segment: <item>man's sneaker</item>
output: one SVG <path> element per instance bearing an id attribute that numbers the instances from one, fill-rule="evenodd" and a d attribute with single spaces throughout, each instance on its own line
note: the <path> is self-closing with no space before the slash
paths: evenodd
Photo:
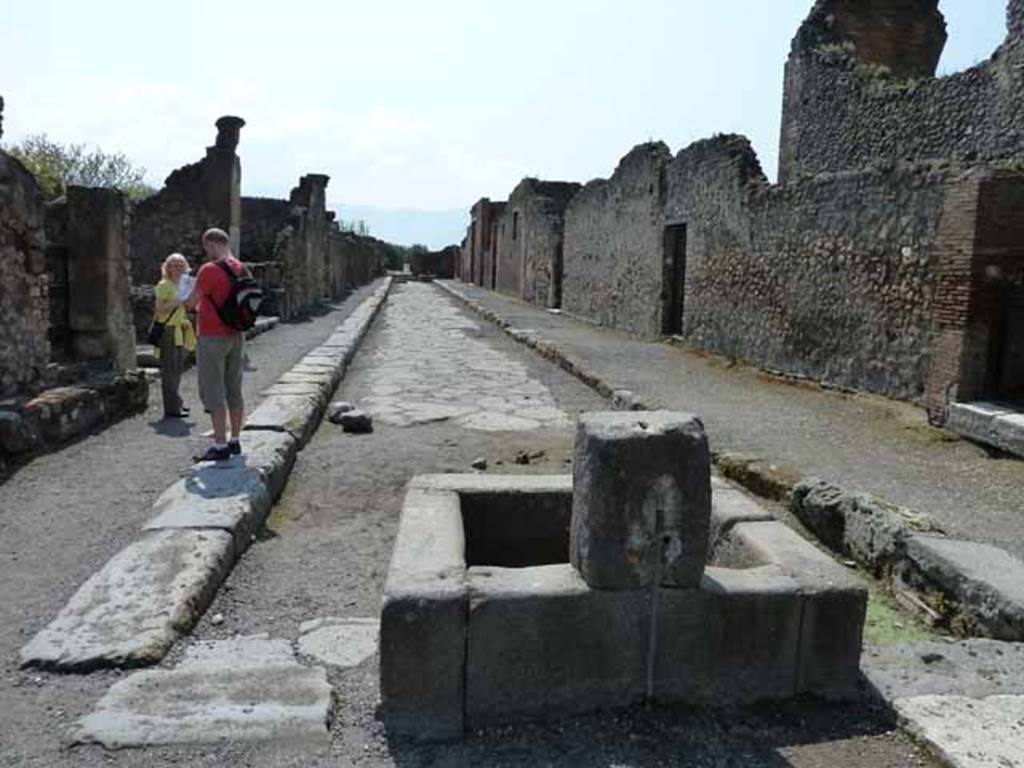
<path id="1" fill-rule="evenodd" d="M 242 453 L 240 442 L 239 440 L 231 440 L 228 444 L 228 450 L 232 456 L 239 455 Z"/>
<path id="2" fill-rule="evenodd" d="M 219 448 L 215 446 L 210 446 L 203 455 L 194 457 L 196 462 L 217 461 L 225 461 L 231 459 L 231 449 L 228 447 Z"/>

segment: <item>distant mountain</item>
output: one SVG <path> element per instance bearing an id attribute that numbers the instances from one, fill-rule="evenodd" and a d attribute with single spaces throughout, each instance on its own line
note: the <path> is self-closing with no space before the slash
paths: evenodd
<path id="1" fill-rule="evenodd" d="M 469 220 L 468 210 L 444 210 L 438 211 L 407 209 L 389 209 L 370 206 L 351 205 L 335 202 L 328 202 L 328 209 L 335 211 L 339 219 L 346 221 L 363 220 L 369 228 L 371 235 L 386 241 L 402 245 L 423 244 L 435 250 L 451 244 L 459 244 L 465 235 Z"/>

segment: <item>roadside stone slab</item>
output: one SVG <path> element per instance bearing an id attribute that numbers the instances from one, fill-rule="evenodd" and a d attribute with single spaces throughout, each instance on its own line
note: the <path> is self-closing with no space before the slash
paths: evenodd
<path id="1" fill-rule="evenodd" d="M 276 502 L 286 483 L 296 459 L 298 451 L 298 441 L 289 433 L 264 430 L 254 430 L 244 433 L 242 440 L 244 462 L 246 466 L 258 469 L 263 475 L 272 501 Z"/>
<path id="2" fill-rule="evenodd" d="M 927 536 L 913 536 L 907 540 L 906 557 L 900 571 L 900 578 L 923 595 L 926 600 L 937 590 L 950 597 L 955 605 L 942 612 L 954 614 L 951 619 L 956 629 L 997 639 L 1019 641 L 1024 639 L 1024 564 L 1000 548 L 980 543 Z"/>
<path id="3" fill-rule="evenodd" d="M 323 667 L 305 667 L 296 661 L 287 640 L 270 640 L 264 635 L 203 643 L 191 649 L 176 670 L 143 670 L 113 685 L 92 713 L 81 719 L 73 736 L 75 743 L 99 743 L 108 748 L 195 743 L 215 744 L 242 741 L 308 742 L 326 744 L 330 738 L 327 729 L 331 692 Z"/>
<path id="4" fill-rule="evenodd" d="M 342 668 L 348 668 L 356 666 L 377 653 L 380 620 L 370 618 L 335 618 L 327 617 L 304 622 L 300 626 L 300 638 L 298 642 L 299 654 L 312 657 L 325 664 Z"/>
<path id="5" fill-rule="evenodd" d="M 244 427 L 245 431 L 264 430 L 287 432 L 297 440 L 300 447 L 306 443 L 318 424 L 323 405 L 320 397 L 309 395 L 274 395 L 266 397 L 263 401 L 249 416 Z"/>
<path id="6" fill-rule="evenodd" d="M 1024 643 L 1014 643 L 985 639 L 971 639 L 955 642 L 933 642 L 887 645 L 866 648 L 862 658 L 862 670 L 866 678 L 882 699 L 889 701 L 896 699 L 932 695 L 961 695 L 979 698 L 995 695 L 1024 695 Z"/>
<path id="7" fill-rule="evenodd" d="M 116 555 L 99 571 L 83 584 L 51 623 L 37 634 L 21 651 L 21 665 L 64 671 L 88 671 L 96 668 L 142 666 L 158 662 L 182 633 L 187 632 L 207 606 L 232 565 L 234 552 L 231 536 L 222 530 L 163 530 L 149 532 Z"/>
<path id="8" fill-rule="evenodd" d="M 1000 695 L 978 699 L 961 696 L 926 696 L 897 699 L 894 703 L 894 709 L 905 728 L 928 745 L 946 764 L 955 768 L 1024 768 L 1024 696 Z"/>
<path id="9" fill-rule="evenodd" d="M 263 472 L 257 467 L 248 466 L 248 456 L 238 456 L 225 464 L 212 462 L 201 464 L 188 475 L 165 490 L 153 505 L 156 516 L 145 525 L 144 530 L 220 528 L 232 534 L 238 556 L 248 548 L 250 537 L 264 521 L 274 501 Z"/>

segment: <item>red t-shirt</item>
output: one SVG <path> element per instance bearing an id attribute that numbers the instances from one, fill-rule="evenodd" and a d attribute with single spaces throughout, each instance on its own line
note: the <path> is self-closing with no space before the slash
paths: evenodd
<path id="1" fill-rule="evenodd" d="M 195 288 L 198 298 L 197 312 L 198 316 L 198 336 L 230 336 L 241 332 L 224 325 L 215 307 L 222 305 L 231 293 L 231 282 L 220 266 L 210 261 L 202 266 L 197 275 Z M 233 257 L 227 257 L 224 261 L 238 277 L 243 275 L 243 264 Z"/>

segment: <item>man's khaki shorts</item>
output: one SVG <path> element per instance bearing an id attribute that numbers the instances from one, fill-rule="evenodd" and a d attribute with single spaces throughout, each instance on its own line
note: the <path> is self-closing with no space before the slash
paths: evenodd
<path id="1" fill-rule="evenodd" d="M 239 333 L 228 336 L 200 336 L 197 341 L 196 351 L 199 392 L 200 400 L 207 411 L 229 410 L 239 410 L 243 408 L 242 382 L 244 338 L 243 334 Z"/>

